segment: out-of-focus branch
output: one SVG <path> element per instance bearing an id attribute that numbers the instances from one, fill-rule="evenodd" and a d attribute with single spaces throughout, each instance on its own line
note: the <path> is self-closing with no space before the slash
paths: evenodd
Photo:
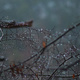
<path id="1" fill-rule="evenodd" d="M 65 67 L 67 68 L 61 68 L 61 70 L 67 70 L 78 63 L 80 63 L 80 59 L 78 59 L 78 60 L 67 66 Z"/>

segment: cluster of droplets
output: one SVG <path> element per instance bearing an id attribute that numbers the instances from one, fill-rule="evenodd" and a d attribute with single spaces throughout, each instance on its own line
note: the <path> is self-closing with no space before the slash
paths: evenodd
<path id="1" fill-rule="evenodd" d="M 20 54 L 22 58 L 23 54 L 24 56 L 24 60 L 27 59 L 29 58 L 27 57 L 32 57 L 37 54 L 37 56 L 32 59 L 28 64 L 30 64 L 29 68 L 24 68 L 24 76 L 23 80 L 27 79 L 31 80 L 32 79 L 37 79 L 44 76 L 42 75 L 45 75 L 44 79 L 45 78 L 47 78 L 51 73 L 57 69 L 57 73 L 56 71 L 55 77 L 56 76 L 60 77 L 58 79 L 62 76 L 64 76 L 69 75 L 70 71 L 74 72 L 72 70 L 68 71 L 70 70 L 65 71 L 65 70 L 63 72 L 63 69 L 66 69 L 65 67 L 70 66 L 75 62 L 76 62 L 75 60 L 74 62 L 70 60 L 66 61 L 66 60 L 71 57 L 71 59 L 75 59 L 76 60 L 77 57 L 79 57 L 78 59 L 80 58 L 78 55 L 76 58 L 76 54 L 78 54 L 80 50 L 76 47 L 71 40 L 72 36 L 72 34 L 67 34 L 69 35 L 64 36 L 58 40 L 58 41 L 53 44 L 52 44 L 45 49 L 45 51 L 42 50 L 49 44 L 49 43 L 53 41 L 61 35 L 63 34 L 63 32 L 57 32 L 57 30 L 54 34 L 51 30 L 43 29 L 42 28 L 40 29 L 26 28 L 22 30 L 21 29 L 14 33 L 8 33 L 14 35 L 16 40 L 15 40 L 13 45 L 12 45 L 8 45 L 13 43 L 12 42 L 8 43 L 5 46 L 5 42 L 3 46 L 4 46 L 4 51 L 5 49 L 7 54 L 8 53 L 7 50 L 10 49 L 12 50 L 13 47 L 10 46 L 14 46 L 14 52 L 10 53 L 13 55 L 11 56 L 15 56 L 15 53 L 17 53 L 19 57 Z M 74 64 L 76 65 L 72 65 L 76 67 L 79 66 L 78 62 Z M 62 64 L 60 63 L 63 63 L 61 67 L 58 70 L 57 68 Z M 64 32 L 65 32 L 69 29 L 64 29 Z M 2 60 L 5 58 L 1 57 L 0 59 Z M 20 53 L 22 50 L 22 54 L 17 52 L 19 51 Z M 43 51 L 43 52 L 40 56 L 39 54 Z M 27 66 L 27 62 L 26 61 L 25 66 Z M 15 77 L 12 76 L 14 80 Z M 15 47 L 14 45 L 17 44 Z M 8 37 L 10 36 L 8 35 L 7 35 Z M 16 49 L 18 51 L 16 52 Z M 64 62 L 65 60 L 65 63 L 62 62 Z M 18 75 L 17 77 L 19 77 Z M 4 34 L 5 36 L 5 33 Z M 18 41 L 19 40 L 21 41 Z M 30 56 L 27 56 L 28 55 Z M 27 72 L 29 73 L 26 73 Z M 21 79 L 21 76 L 20 77 Z"/>

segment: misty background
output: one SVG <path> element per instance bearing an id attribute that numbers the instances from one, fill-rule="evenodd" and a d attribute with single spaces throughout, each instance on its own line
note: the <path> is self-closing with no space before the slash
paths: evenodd
<path id="1" fill-rule="evenodd" d="M 0 0 L 0 18 L 1 20 L 4 19 L 8 18 L 8 20 L 22 21 L 26 21 L 33 20 L 34 22 L 33 27 L 40 28 L 44 28 L 51 29 L 55 26 L 57 29 L 62 30 L 64 28 L 70 27 L 69 26 L 74 24 L 80 21 L 80 1 L 78 0 L 7 0 L 3 1 L 5 0 Z"/>

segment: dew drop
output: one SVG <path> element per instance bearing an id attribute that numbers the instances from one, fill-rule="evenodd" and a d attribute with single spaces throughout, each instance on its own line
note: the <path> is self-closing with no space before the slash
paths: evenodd
<path id="1" fill-rule="evenodd" d="M 71 35 L 68 36 L 71 37 Z"/>
<path id="2" fill-rule="evenodd" d="M 42 30 L 38 29 L 39 32 Z"/>
<path id="3" fill-rule="evenodd" d="M 49 37 L 51 38 L 53 36 L 50 35 Z"/>
<path id="4" fill-rule="evenodd" d="M 65 57 L 65 53 L 63 56 Z"/>
<path id="5" fill-rule="evenodd" d="M 60 45 L 62 45 L 61 43 Z"/>
<path id="6" fill-rule="evenodd" d="M 44 36 L 45 39 L 48 39 L 48 36 Z"/>
<path id="7" fill-rule="evenodd" d="M 59 44 L 56 45 L 59 46 Z"/>
<path id="8" fill-rule="evenodd" d="M 41 30 L 42 31 L 43 31 L 42 27 Z"/>
<path id="9" fill-rule="evenodd" d="M 67 31 L 67 29 L 64 29 L 64 31 Z"/>
<path id="10" fill-rule="evenodd" d="M 65 74 L 65 71 L 63 71 L 62 74 Z"/>

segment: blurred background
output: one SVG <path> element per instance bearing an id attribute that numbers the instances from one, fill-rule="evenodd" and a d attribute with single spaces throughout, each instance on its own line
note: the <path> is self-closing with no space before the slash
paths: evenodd
<path id="1" fill-rule="evenodd" d="M 2 19 L 8 17 L 8 19 L 18 21 L 23 21 L 34 20 L 34 24 L 33 27 L 40 28 L 44 28 L 51 29 L 55 26 L 57 29 L 62 30 L 62 28 L 65 28 L 71 25 L 76 23 L 76 22 L 80 21 L 80 1 L 78 0 L 7 0 L 3 1 L 5 0 L 0 0 L 0 19 Z"/>

